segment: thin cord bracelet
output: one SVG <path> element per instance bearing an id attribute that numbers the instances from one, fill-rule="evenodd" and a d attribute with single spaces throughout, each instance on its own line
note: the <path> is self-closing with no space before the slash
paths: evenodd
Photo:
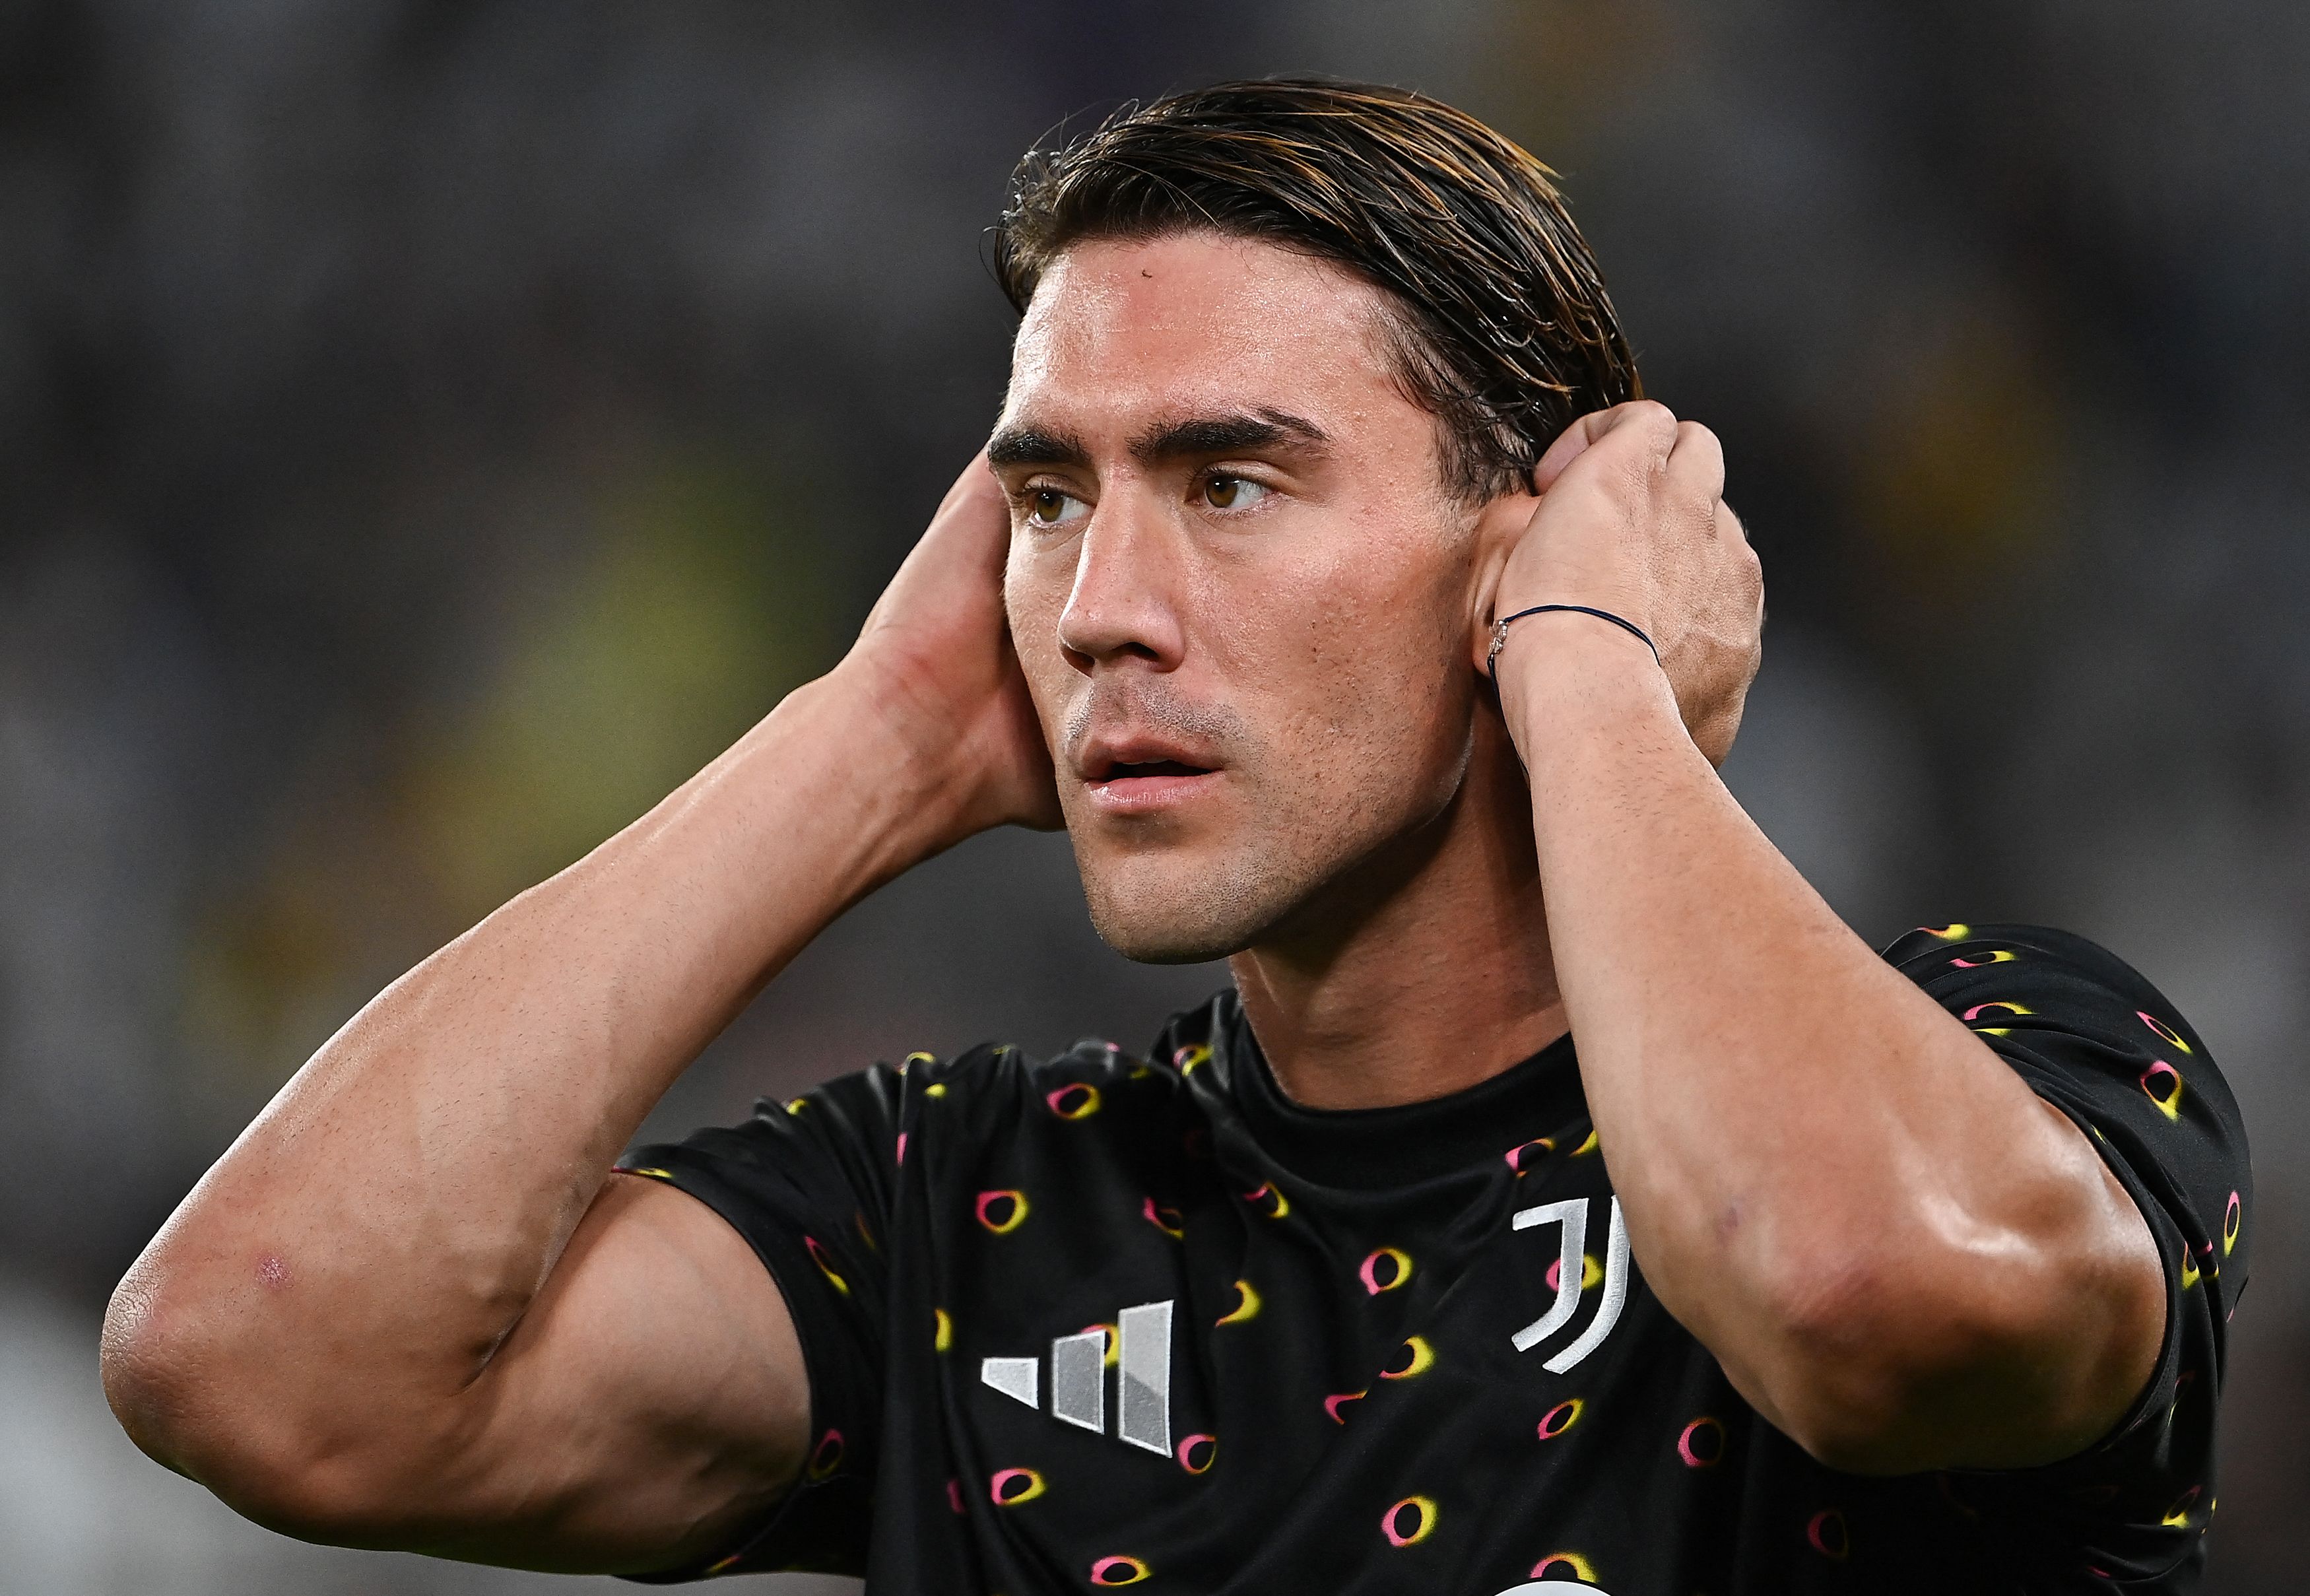
<path id="1" fill-rule="evenodd" d="M 1644 643 L 1659 664 L 1659 653 L 1656 646 L 1646 632 L 1620 616 L 1601 609 L 1573 603 L 1544 603 L 1524 609 L 1496 621 L 1485 666 L 1496 688 L 1498 684 L 1496 664 L 1498 656 L 1506 641 L 1509 626 L 1512 622 L 1534 614 L 1554 612 L 1577 612 L 1604 620 L 1628 632 Z"/>

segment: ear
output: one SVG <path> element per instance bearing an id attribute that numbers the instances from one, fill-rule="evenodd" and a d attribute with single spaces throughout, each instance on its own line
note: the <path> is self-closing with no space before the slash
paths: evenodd
<path id="1" fill-rule="evenodd" d="M 1477 512 L 1471 570 L 1470 641 L 1472 662 L 1480 673 L 1483 669 L 1489 651 L 1495 597 L 1508 557 L 1529 527 L 1541 502 L 1539 494 L 1522 490 L 1505 493 L 1489 501 Z"/>

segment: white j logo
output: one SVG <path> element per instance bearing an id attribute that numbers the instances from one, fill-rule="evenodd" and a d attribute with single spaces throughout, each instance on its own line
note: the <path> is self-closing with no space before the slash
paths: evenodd
<path id="1" fill-rule="evenodd" d="M 1589 1200 L 1575 1198 L 1524 1209 L 1513 1214 L 1512 1227 L 1519 1230 L 1555 1222 L 1559 1227 L 1559 1253 L 1555 1300 L 1545 1314 L 1511 1337 L 1517 1351 L 1528 1351 L 1563 1328 L 1574 1318 L 1583 1293 Z M 1609 1233 L 1602 1283 L 1602 1297 L 1595 1318 L 1577 1339 L 1544 1361 L 1545 1368 L 1561 1375 L 1580 1363 L 1610 1335 L 1625 1304 L 1629 1254 L 1621 1210 L 1616 1196 L 1610 1201 Z"/>

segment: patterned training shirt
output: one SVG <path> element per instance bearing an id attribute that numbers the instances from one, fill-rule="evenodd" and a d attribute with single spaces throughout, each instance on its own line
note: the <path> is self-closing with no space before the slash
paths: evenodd
<path id="1" fill-rule="evenodd" d="M 1231 992 L 1172 1021 L 1145 1057 L 1092 1042 L 1044 1063 L 1003 1045 L 871 1069 L 682 1143 L 638 1149 L 623 1167 L 673 1184 L 714 1208 L 751 1242 L 790 1305 L 810 1371 L 813 1447 L 798 1487 L 724 1558 L 670 1578 L 781 1568 L 858 1572 L 887 1596 L 1053 1596 L 1126 1585 L 1174 1593 L 1495 1596 L 1571 1580 L 1620 1596 L 2185 1592 L 2201 1570 L 2228 1323 L 2245 1282 L 2254 1202 L 2237 1107 L 2192 1028 L 2136 973 L 2089 941 L 2037 927 L 1954 925 L 1904 936 L 1886 955 L 2085 1131 L 2145 1214 L 2165 1262 L 2170 1313 L 2155 1377 L 2110 1436 L 2067 1462 L 2029 1470 L 1863 1478 L 1824 1468 L 1761 1418 L 1646 1287 L 1588 1114 L 1570 1037 L 1468 1091 L 1399 1108 L 1325 1113 L 1296 1106 L 1277 1088 Z"/>

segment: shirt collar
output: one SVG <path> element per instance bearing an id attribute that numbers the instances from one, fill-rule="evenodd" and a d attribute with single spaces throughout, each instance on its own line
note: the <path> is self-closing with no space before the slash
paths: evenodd
<path id="1" fill-rule="evenodd" d="M 1366 1189 L 1403 1186 L 1503 1158 L 1535 1140 L 1561 1142 L 1568 1132 L 1585 1136 L 1587 1110 L 1568 1034 L 1500 1073 L 1462 1090 L 1423 1101 L 1379 1108 L 1326 1111 L 1291 1102 L 1277 1083 L 1232 989 L 1213 1004 L 1211 1040 L 1214 1081 L 1262 1149 L 1290 1172 L 1323 1185 Z"/>

